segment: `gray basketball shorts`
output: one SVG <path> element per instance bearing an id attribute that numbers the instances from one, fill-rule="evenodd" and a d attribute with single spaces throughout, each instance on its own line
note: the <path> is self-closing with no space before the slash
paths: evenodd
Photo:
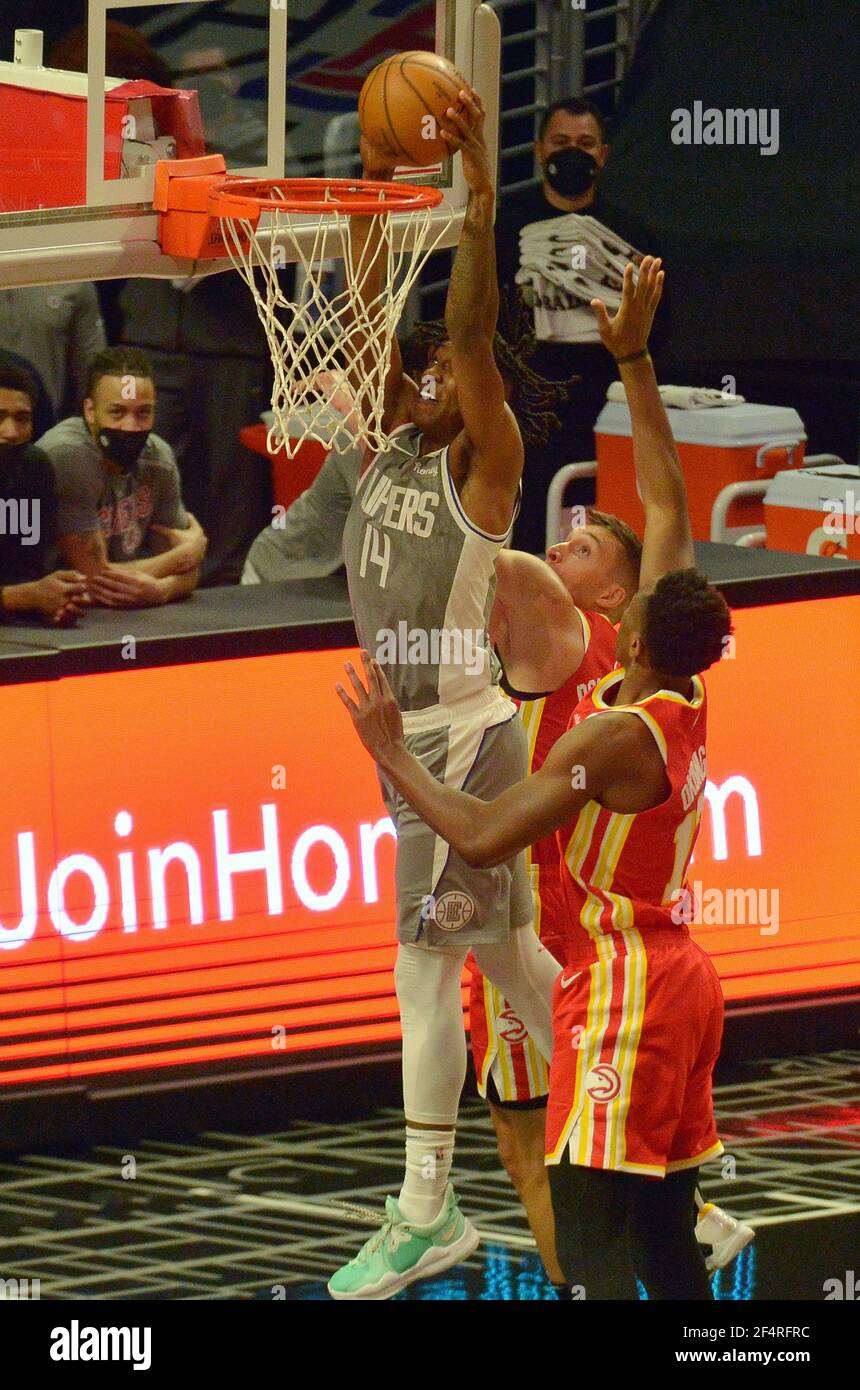
<path id="1" fill-rule="evenodd" d="M 510 930 L 532 922 L 534 907 L 524 852 L 496 867 L 483 869 L 471 867 L 440 837 L 424 823 L 398 793 L 381 777 L 383 797 L 397 832 L 396 876 L 397 934 L 399 942 L 443 949 L 506 942 Z M 407 747 L 439 781 L 488 801 L 528 775 L 527 739 L 521 720 L 514 714 L 488 728 L 484 716 L 455 722 L 445 727 L 405 735 Z"/>

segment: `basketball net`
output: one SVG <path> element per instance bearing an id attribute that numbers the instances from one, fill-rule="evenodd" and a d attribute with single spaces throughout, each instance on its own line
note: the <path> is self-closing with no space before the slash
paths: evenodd
<path id="1" fill-rule="evenodd" d="M 319 216 L 309 253 L 303 250 L 309 222 L 307 214 L 267 204 L 265 242 L 260 238 L 261 225 L 240 216 L 221 216 L 221 230 L 231 261 L 251 291 L 271 352 L 274 369 L 272 408 L 275 418 L 267 442 L 271 453 L 283 447 L 290 459 L 309 438 L 341 453 L 360 444 L 376 453 L 390 444 L 382 428 L 386 380 L 391 362 L 393 339 L 409 295 L 427 259 L 442 239 L 453 215 L 443 221 L 435 237 L 432 205 L 418 207 L 396 225 L 380 194 L 380 212 L 371 214 L 378 228 L 378 238 L 371 231 L 356 261 L 349 237 L 350 215 L 326 191 L 327 210 Z M 285 292 L 282 272 L 290 259 L 302 267 L 304 283 L 292 299 Z M 378 267 L 382 269 L 382 290 L 365 303 L 365 290 Z M 338 258 L 344 263 L 343 289 L 332 287 L 331 260 Z M 284 189 L 272 186 L 270 198 L 284 200 Z M 355 369 L 361 352 L 361 369 Z"/>

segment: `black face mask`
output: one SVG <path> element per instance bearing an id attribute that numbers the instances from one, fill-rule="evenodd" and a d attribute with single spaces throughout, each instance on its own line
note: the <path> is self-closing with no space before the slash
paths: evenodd
<path id="1" fill-rule="evenodd" d="M 150 436 L 151 431 L 128 431 L 105 427 L 98 432 L 98 441 L 108 458 L 128 473 L 137 474 L 140 457 Z"/>
<path id="2" fill-rule="evenodd" d="M 545 178 L 553 190 L 561 196 L 569 198 L 577 197 L 587 192 L 593 185 L 599 172 L 598 165 L 591 154 L 575 146 L 570 146 L 561 149 L 549 157 L 543 166 Z"/>

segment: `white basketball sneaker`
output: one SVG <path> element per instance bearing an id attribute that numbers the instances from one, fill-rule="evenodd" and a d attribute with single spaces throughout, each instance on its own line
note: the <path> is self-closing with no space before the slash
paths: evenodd
<path id="1" fill-rule="evenodd" d="M 754 1240 L 755 1232 L 753 1228 L 734 1218 L 714 1203 L 707 1202 L 699 1209 L 695 1232 L 697 1241 L 702 1245 L 712 1247 L 711 1253 L 706 1259 L 706 1268 L 712 1273 L 727 1266 L 741 1250 Z"/>

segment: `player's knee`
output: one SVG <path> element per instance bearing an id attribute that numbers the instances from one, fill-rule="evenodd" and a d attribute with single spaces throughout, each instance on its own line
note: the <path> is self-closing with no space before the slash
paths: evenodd
<path id="1" fill-rule="evenodd" d="M 503 1166 L 514 1187 L 520 1195 L 523 1173 L 522 1157 L 515 1132 L 507 1114 L 501 1107 L 493 1106 L 493 1111 L 499 1156 Z"/>
<path id="2" fill-rule="evenodd" d="M 502 1164 L 521 1200 L 527 1202 L 533 1193 L 546 1184 L 546 1174 L 541 1155 L 534 1152 L 531 1146 L 524 1144 L 515 1126 L 515 1121 L 505 1115 L 505 1110 L 495 1107 L 498 1150 Z"/>
<path id="3" fill-rule="evenodd" d="M 422 1005 L 428 1002 L 432 1004 L 434 991 L 437 984 L 433 967 L 435 963 L 432 959 L 421 959 L 416 948 L 401 945 L 398 950 L 394 971 L 394 980 L 395 990 L 402 1017 L 418 1020 L 422 1018 Z"/>

